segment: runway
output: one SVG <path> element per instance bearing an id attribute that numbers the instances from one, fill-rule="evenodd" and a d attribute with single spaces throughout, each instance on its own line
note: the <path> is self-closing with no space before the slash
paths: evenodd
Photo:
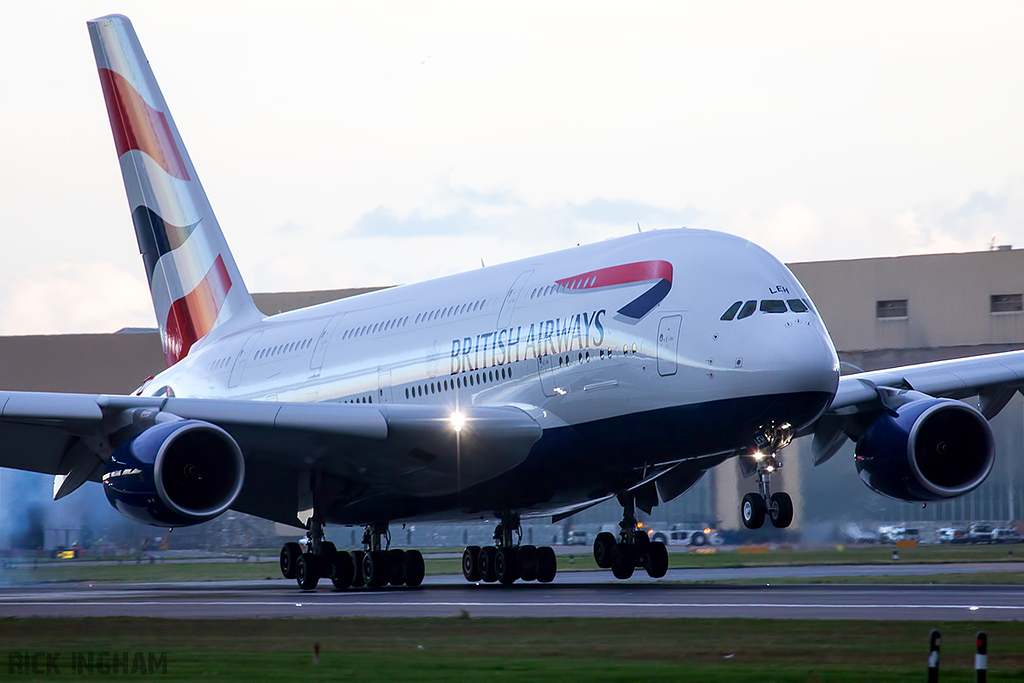
<path id="1" fill-rule="evenodd" d="M 51 584 L 0 588 L 0 615 L 12 617 L 130 616 L 176 618 L 333 617 L 362 616 L 393 617 L 449 617 L 467 614 L 473 617 L 541 617 L 766 618 L 908 620 L 1024 620 L 1024 587 L 975 585 L 789 585 L 701 585 L 679 583 L 690 570 L 673 570 L 665 580 L 616 581 L 604 572 L 562 572 L 553 584 L 520 583 L 508 588 L 491 584 L 468 584 L 459 576 L 429 576 L 420 589 L 351 590 L 337 593 L 326 581 L 315 591 L 299 591 L 293 581 L 205 582 L 148 584 Z M 892 570 L 967 573 L 971 571 L 1012 571 L 1017 568 L 1000 563 L 979 565 L 931 565 L 839 567 L 789 567 L 702 571 L 702 579 L 725 571 L 794 576 L 811 576 L 815 570 L 893 574 Z"/>

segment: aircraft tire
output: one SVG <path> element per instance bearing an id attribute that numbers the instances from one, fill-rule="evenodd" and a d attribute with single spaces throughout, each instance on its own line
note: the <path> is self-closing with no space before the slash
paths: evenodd
<path id="1" fill-rule="evenodd" d="M 280 567 L 283 577 L 287 579 L 294 579 L 296 563 L 301 552 L 301 548 L 298 543 L 292 542 L 284 544 L 281 551 L 280 558 Z"/>
<path id="2" fill-rule="evenodd" d="M 768 510 L 771 523 L 777 528 L 788 528 L 793 520 L 794 508 L 792 500 L 788 493 L 778 492 L 771 495 L 771 503 Z"/>
<path id="3" fill-rule="evenodd" d="M 635 564 L 634 549 L 627 544 L 619 543 L 613 549 L 611 555 L 612 562 L 611 567 L 613 575 L 620 580 L 628 579 L 634 574 Z"/>
<path id="4" fill-rule="evenodd" d="M 464 551 L 462 561 L 462 567 L 464 578 L 470 582 L 476 582 L 481 579 L 479 563 L 479 557 L 481 549 L 479 546 L 468 546 Z"/>
<path id="5" fill-rule="evenodd" d="M 616 544 L 615 537 L 609 532 L 601 532 L 596 537 L 594 543 L 594 555 L 595 561 L 600 568 L 606 569 L 611 567 L 611 553 Z"/>
<path id="6" fill-rule="evenodd" d="M 495 556 L 495 571 L 498 581 L 504 585 L 508 586 L 513 584 L 520 577 L 518 558 L 518 548 L 505 547 L 499 549 Z"/>
<path id="7" fill-rule="evenodd" d="M 405 567 L 405 585 L 409 587 L 417 587 L 421 585 L 425 575 L 425 567 L 422 553 L 418 550 L 414 550 L 405 551 L 403 560 Z"/>
<path id="8" fill-rule="evenodd" d="M 351 587 L 356 588 L 360 588 L 366 586 L 365 578 L 363 571 L 363 561 L 366 554 L 365 551 L 359 550 L 351 552 L 354 570 Z"/>
<path id="9" fill-rule="evenodd" d="M 333 571 L 333 564 L 334 558 L 337 553 L 336 547 L 334 543 L 329 541 L 324 541 L 321 545 L 320 552 L 317 556 L 319 563 L 318 573 L 323 577 L 330 577 Z"/>
<path id="10" fill-rule="evenodd" d="M 557 561 L 553 548 L 546 546 L 537 548 L 537 581 L 544 583 L 549 583 L 554 580 L 557 573 Z"/>
<path id="11" fill-rule="evenodd" d="M 295 576 L 298 586 L 303 590 L 312 590 L 316 588 L 320 578 L 317 565 L 318 563 L 314 555 L 310 553 L 303 553 L 299 557 L 296 563 Z"/>
<path id="12" fill-rule="evenodd" d="M 668 554 L 666 546 L 661 542 L 653 542 L 647 550 L 648 556 L 648 561 L 646 571 L 651 578 L 663 578 L 667 572 L 668 566 Z"/>
<path id="13" fill-rule="evenodd" d="M 388 583 L 393 586 L 398 586 L 405 585 L 406 580 L 405 571 L 405 551 L 398 549 L 386 551 L 387 555 L 387 569 Z"/>
<path id="14" fill-rule="evenodd" d="M 363 558 L 363 576 L 367 587 L 375 589 L 379 589 L 387 583 L 389 578 L 388 565 L 388 557 L 386 551 L 372 551 L 365 554 Z"/>
<path id="15" fill-rule="evenodd" d="M 741 504 L 741 516 L 744 526 L 749 529 L 756 529 L 763 526 L 765 516 L 767 512 L 767 507 L 761 495 L 756 493 L 748 493 L 743 498 Z"/>
<path id="16" fill-rule="evenodd" d="M 480 551 L 478 558 L 479 569 L 481 578 L 484 582 L 492 583 L 497 581 L 497 575 L 495 569 L 495 561 L 498 549 L 494 546 L 484 546 Z"/>
<path id="17" fill-rule="evenodd" d="M 524 581 L 533 581 L 537 579 L 538 569 L 538 552 L 536 547 L 532 545 L 526 545 L 520 547 L 518 551 L 518 557 L 520 572 L 520 578 Z"/>
<path id="18" fill-rule="evenodd" d="M 346 590 L 352 586 L 355 573 L 355 568 L 351 554 L 345 551 L 335 553 L 332 559 L 332 571 L 330 576 L 332 583 L 337 590 Z"/>

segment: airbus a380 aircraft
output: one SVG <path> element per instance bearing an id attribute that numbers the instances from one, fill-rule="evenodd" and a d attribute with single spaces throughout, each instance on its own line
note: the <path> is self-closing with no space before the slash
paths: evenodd
<path id="1" fill-rule="evenodd" d="M 624 509 L 620 535 L 600 534 L 593 545 L 596 561 L 624 579 L 640 567 L 656 578 L 667 571 L 667 549 L 638 532 L 634 512 L 680 496 L 710 468 L 737 456 L 759 490 L 744 497 L 740 513 L 747 527 L 788 526 L 794 513 L 790 496 L 769 489 L 780 451 L 796 436 L 813 433 L 815 464 L 830 458 L 849 437 L 857 441 L 856 465 L 866 484 L 882 494 L 907 501 L 934 501 L 961 495 L 979 486 L 993 467 L 994 445 L 988 422 L 1024 384 L 1024 353 L 998 354 L 840 377 L 836 352 L 821 319 L 801 285 L 781 262 L 748 241 L 721 233 L 682 229 L 639 234 L 267 317 L 254 306 L 129 20 L 116 14 L 87 22 L 140 249 L 146 267 L 168 367 L 130 396 L 0 392 L 0 465 L 62 476 L 58 499 L 88 481 L 101 481 L 110 502 L 127 517 L 169 528 L 203 522 L 231 509 L 308 529 L 307 551 L 290 542 L 281 550 L 281 572 L 307 590 L 328 576 L 336 587 L 420 584 L 424 571 L 419 551 L 387 550 L 388 524 L 416 520 L 498 519 L 494 546 L 466 548 L 462 567 L 468 581 L 553 580 L 557 566 L 552 548 L 519 545 L 521 516 L 565 516 L 615 496 Z M 364 550 L 342 553 L 323 537 L 324 524 L 365 526 Z M 980 395 L 980 410 L 959 400 Z"/>

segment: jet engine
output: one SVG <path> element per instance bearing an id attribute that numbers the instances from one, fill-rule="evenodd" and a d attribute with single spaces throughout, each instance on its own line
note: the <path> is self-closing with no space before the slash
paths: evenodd
<path id="1" fill-rule="evenodd" d="M 984 481 L 993 467 L 995 450 L 991 428 L 982 414 L 971 406 L 956 400 L 927 397 L 905 403 L 895 410 L 891 409 L 874 420 L 857 442 L 855 460 L 859 474 L 870 489 L 889 497 L 910 502 L 924 502 L 948 499 L 972 491 Z"/>
<path id="2" fill-rule="evenodd" d="M 122 514 L 137 521 L 158 526 L 187 526 L 207 521 L 225 512 L 238 496 L 244 480 L 244 461 L 240 448 L 229 434 L 215 425 L 197 420 L 178 420 L 157 424 L 139 433 L 117 448 L 107 464 L 102 480 L 107 499 Z"/>

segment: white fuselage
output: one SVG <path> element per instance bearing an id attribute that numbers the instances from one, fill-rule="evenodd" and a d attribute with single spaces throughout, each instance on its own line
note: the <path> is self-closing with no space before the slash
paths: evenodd
<path id="1" fill-rule="evenodd" d="M 140 390 L 146 395 L 281 401 L 440 404 L 456 413 L 461 407 L 499 404 L 523 406 L 545 431 L 528 461 L 479 493 L 481 507 L 497 493 L 522 492 L 506 501 L 507 506 L 538 510 L 568 505 L 616 486 L 633 485 L 665 463 L 742 450 L 769 425 L 790 424 L 795 430 L 818 418 L 836 394 L 839 361 L 827 332 L 803 288 L 786 267 L 766 251 L 742 239 L 716 232 L 682 229 L 634 235 L 411 285 L 396 287 L 269 317 L 253 326 L 198 343 L 186 358 L 159 375 Z M 600 279 L 588 273 L 618 273 L 628 264 L 653 263 L 670 276 L 591 288 Z M 450 509 L 450 500 L 415 501 L 406 517 L 423 517 Z M 530 489 L 539 477 L 546 481 L 543 496 Z M 643 309 L 639 318 L 619 313 L 631 306 Z M 694 461 L 694 469 L 705 469 L 714 463 Z M 658 286 L 660 299 L 646 311 Z"/>

